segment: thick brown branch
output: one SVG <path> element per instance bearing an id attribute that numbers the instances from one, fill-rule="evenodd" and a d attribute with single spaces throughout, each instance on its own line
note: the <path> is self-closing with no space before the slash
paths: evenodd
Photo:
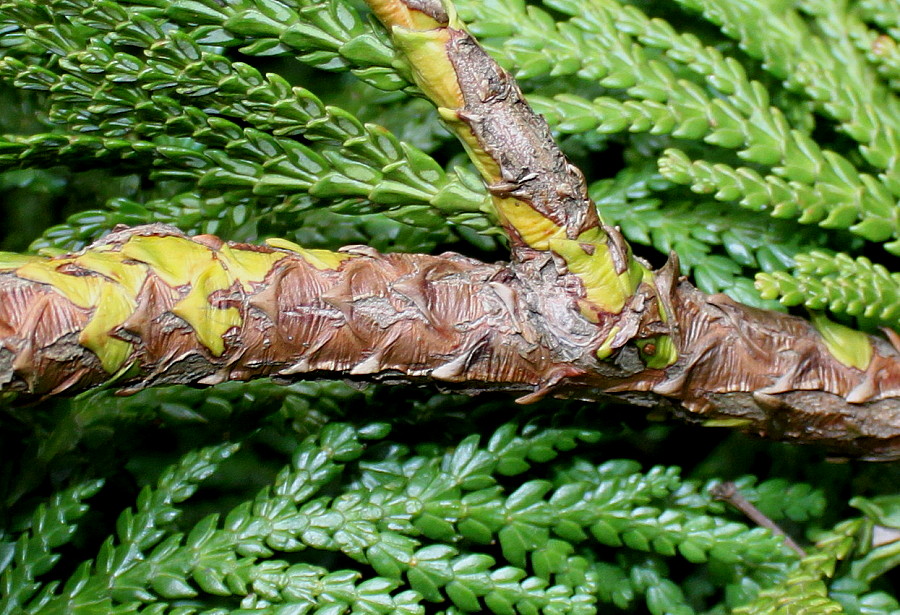
<path id="1" fill-rule="evenodd" d="M 176 314 L 177 308 L 201 282 L 205 270 L 199 266 L 190 283 L 173 287 L 153 260 L 126 259 L 124 263 L 142 266 L 140 288 L 134 299 L 134 308 L 110 334 L 132 346 L 118 381 L 131 389 L 169 383 L 207 384 L 265 376 L 330 375 L 406 381 L 427 378 L 479 389 L 484 382 L 496 387 L 526 390 L 552 368 L 552 359 L 521 298 L 509 267 L 487 265 L 451 253 L 440 256 L 378 253 L 363 246 L 346 248 L 337 268 L 322 268 L 302 254 L 254 246 L 230 245 L 235 249 L 283 256 L 258 281 L 247 284 L 233 270 L 226 288 L 202 298 L 209 303 L 208 319 L 224 318 L 226 310 L 238 310 L 236 325 L 223 332 L 224 349 L 217 355 L 199 332 L 207 325 Z M 101 308 L 83 308 L 66 296 L 65 279 L 52 284 L 27 280 L 13 269 L 0 274 L 0 389 L 41 396 L 75 392 L 111 379 L 98 356 L 85 347 L 82 333 Z M 112 233 L 89 251 L 119 251 L 134 238 L 186 237 L 175 229 L 156 225 Z M 101 272 L 61 258 L 57 270 L 73 277 L 104 277 Z M 194 244 L 205 247 L 215 261 L 220 240 L 205 236 L 192 238 Z"/>
<path id="2" fill-rule="evenodd" d="M 740 305 L 724 295 L 705 295 L 684 280 L 675 283 L 670 293 L 675 323 L 674 339 L 680 353 L 677 362 L 663 370 L 644 370 L 613 385 L 604 380 L 600 386 L 609 391 L 649 390 L 676 402 L 673 409 L 680 417 L 710 425 L 729 426 L 772 439 L 823 443 L 836 453 L 881 460 L 900 458 L 900 352 L 882 338 L 868 337 L 866 341 L 872 345 L 871 359 L 864 369 L 846 365 L 833 354 L 816 328 L 804 319 Z"/>
<path id="3" fill-rule="evenodd" d="M 582 289 L 561 273 L 552 253 L 511 265 L 487 265 L 456 255 L 383 255 L 361 246 L 334 253 L 230 244 L 206 235 L 190 239 L 169 227 L 151 226 L 117 231 L 82 254 L 7 267 L 0 274 L 0 392 L 17 392 L 27 398 L 75 392 L 113 379 L 127 390 L 164 383 L 206 384 L 259 377 L 349 377 L 372 381 L 429 382 L 471 392 L 501 389 L 528 392 L 522 402 L 549 394 L 593 400 L 615 395 L 641 405 L 662 405 L 691 420 L 730 426 L 770 438 L 822 443 L 837 453 L 882 460 L 900 458 L 900 353 L 884 340 L 867 338 L 873 351 L 864 369 L 839 361 L 813 325 L 801 319 L 742 306 L 721 295 L 707 296 L 672 275 L 673 266 L 656 272 L 654 285 L 642 284 L 618 318 L 613 354 L 601 361 L 597 350 L 609 341 L 607 327 L 586 319 L 579 306 Z M 647 344 L 666 335 L 677 346 L 677 361 L 664 367 L 650 367 L 654 350 Z"/>
<path id="4" fill-rule="evenodd" d="M 531 291 L 525 292 L 549 332 L 550 348 L 566 347 L 565 327 L 556 327 L 554 309 L 573 311 L 576 302 L 581 315 L 600 332 L 574 356 L 557 357 L 570 366 L 562 379 L 546 374 L 529 400 L 551 391 L 591 399 L 591 391 L 618 392 L 645 403 L 669 402 L 683 416 L 708 423 L 728 425 L 771 437 L 824 442 L 837 451 L 883 459 L 900 455 L 900 362 L 893 346 L 820 319 L 819 330 L 804 320 L 745 308 L 722 296 L 704 296 L 686 282 L 672 279 L 671 269 L 653 274 L 631 254 L 619 231 L 603 226 L 587 196 L 581 174 L 565 160 L 544 121 L 529 108 L 513 78 L 490 58 L 457 20 L 449 3 L 442 0 L 368 0 L 414 73 L 418 85 L 465 144 L 494 197 L 499 217 L 511 240 L 516 278 Z M 542 299 L 542 294 L 555 285 L 567 287 L 567 298 L 557 307 Z"/>

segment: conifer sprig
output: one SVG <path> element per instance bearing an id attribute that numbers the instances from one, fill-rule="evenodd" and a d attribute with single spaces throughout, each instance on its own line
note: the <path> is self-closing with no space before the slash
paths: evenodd
<path id="1" fill-rule="evenodd" d="M 877 0 L 861 0 L 858 4 L 858 9 L 862 18 L 867 21 L 871 22 L 886 30 L 889 34 L 895 38 L 899 38 L 900 30 L 900 8 L 891 3 L 882 3 Z"/>
<path id="2" fill-rule="evenodd" d="M 416 455 L 388 441 L 385 423 L 358 427 L 333 422 L 295 447 L 290 464 L 281 470 L 270 485 L 223 516 L 207 516 L 185 534 L 178 530 L 179 509 L 223 460 L 235 451 L 235 445 L 221 445 L 190 453 L 162 475 L 155 488 L 142 490 L 134 512 L 127 510 L 117 521 L 117 535 L 104 541 L 95 560 L 79 567 L 65 585 L 32 586 L 41 599 L 16 603 L 26 612 L 47 613 L 66 608 L 103 608 L 112 613 L 167 609 L 186 599 L 198 607 L 224 599 L 235 607 L 276 612 L 280 608 L 379 613 L 421 613 L 428 603 L 444 602 L 463 612 L 528 613 L 592 613 L 597 600 L 625 607 L 640 596 L 652 613 L 692 612 L 680 587 L 668 578 L 667 558 L 679 557 L 696 564 L 710 559 L 734 568 L 735 581 L 759 565 L 760 582 L 793 561 L 776 537 L 720 518 L 720 506 L 695 484 L 681 482 L 676 468 L 655 468 L 643 473 L 638 463 L 622 460 L 597 465 L 577 460 L 550 480 L 520 480 L 502 488 L 499 483 L 554 461 L 558 455 L 599 437 L 599 432 L 581 429 L 541 429 L 505 424 L 482 446 L 477 436 L 467 437 L 443 455 Z M 357 564 L 335 571 L 303 561 L 286 562 L 286 553 L 341 552 Z M 615 560 L 607 563 L 577 549 L 594 541 L 622 548 Z M 30 540 L 59 543 L 56 526 L 41 521 L 47 517 L 41 508 Z M 25 547 L 16 565 L 35 567 L 43 558 Z M 665 502 L 671 509 L 664 512 L 647 505 Z"/>
<path id="3" fill-rule="evenodd" d="M 193 452 L 185 456 L 177 466 L 170 468 L 160 477 L 155 490 L 145 488 L 139 495 L 135 511 L 126 508 L 116 523 L 117 535 L 106 540 L 100 548 L 96 560 L 81 564 L 62 587 L 48 586 L 45 592 L 28 604 L 26 613 L 48 613 L 63 609 L 68 605 L 84 608 L 95 607 L 111 609 L 115 601 L 121 601 L 128 593 L 146 594 L 146 588 L 128 588 L 127 571 L 142 562 L 152 549 L 156 552 L 165 547 L 159 544 L 167 534 L 167 530 L 180 515 L 174 505 L 185 501 L 195 493 L 199 482 L 208 477 L 221 462 L 237 449 L 234 445 L 224 444 Z M 160 585 L 178 583 L 161 569 L 152 583 Z"/>
<path id="4" fill-rule="evenodd" d="M 685 153 L 673 148 L 661 156 L 659 164 L 664 177 L 701 193 L 713 192 L 718 200 L 739 202 L 742 206 L 770 212 L 775 217 L 794 218 L 803 224 L 818 223 L 827 228 L 848 228 L 867 239 L 880 242 L 899 234 L 893 217 L 897 199 L 873 177 L 862 173 L 837 151 L 823 151 L 810 136 L 811 120 L 806 117 L 798 130 L 775 105 L 762 82 L 750 80 L 738 62 L 689 34 L 679 34 L 665 20 L 652 20 L 636 7 L 609 1 L 585 3 L 556 1 L 550 5 L 574 17 L 563 25 L 558 24 L 549 39 L 561 43 L 545 47 L 547 14 L 514 2 L 502 7 L 507 10 L 518 10 L 521 32 L 503 45 L 509 62 L 528 64 L 524 75 L 536 76 L 538 62 L 517 52 L 523 49 L 544 59 L 547 70 L 553 65 L 556 74 L 571 66 L 573 73 L 597 79 L 602 86 L 627 93 L 626 101 L 608 95 L 591 101 L 577 95 L 561 94 L 551 98 L 534 96 L 529 100 L 561 133 L 579 133 L 594 130 L 604 133 L 643 132 L 699 141 L 736 151 L 741 160 L 773 169 L 765 178 L 751 167 L 732 169 L 721 163 L 714 167 L 702 160 L 690 166 Z M 584 47 L 562 46 L 572 28 L 580 31 Z M 480 18 L 500 8 L 488 3 L 469 10 Z M 678 75 L 678 67 L 693 72 L 707 89 Z M 655 58 L 654 49 L 665 51 L 665 58 Z"/>
<path id="5" fill-rule="evenodd" d="M 885 49 L 880 58 L 891 58 L 892 38 L 883 38 L 876 44 L 853 13 L 831 5 L 802 5 L 824 37 L 812 34 L 797 12 L 771 13 L 755 2 L 741 2 L 725 7 L 717 2 L 681 3 L 700 11 L 743 44 L 744 50 L 764 63 L 751 73 L 722 45 L 710 44 L 630 5 L 608 0 L 586 3 L 553 0 L 546 5 L 571 17 L 557 22 L 540 8 L 509 0 L 483 3 L 461 3 L 463 15 L 475 21 L 475 31 L 488 38 L 492 50 L 522 78 L 539 81 L 546 76 L 571 75 L 601 83 L 609 93 L 593 99 L 569 92 L 552 96 L 533 94 L 528 98 L 558 132 L 577 136 L 594 131 L 613 136 L 624 135 L 646 154 L 657 157 L 661 175 L 673 183 L 688 186 L 695 193 L 784 219 L 831 229 L 846 230 L 895 254 L 898 249 L 897 194 L 888 165 L 897 147 L 890 109 L 898 104 L 892 94 L 883 89 L 866 56 Z M 746 303 L 769 306 L 746 281 L 726 282 L 738 273 L 739 257 L 713 258 L 702 264 L 688 252 L 688 266 L 698 263 L 697 276 L 705 290 L 722 289 Z M 824 148 L 813 138 L 814 110 L 826 115 L 861 143 L 860 151 Z M 645 244 L 636 228 L 654 225 L 651 211 L 630 200 L 632 206 L 622 227 L 630 240 Z M 861 277 L 859 293 L 869 298 L 884 295 L 867 277 Z M 702 142 L 723 149 L 722 155 L 683 146 L 685 142 Z M 836 76 L 848 62 L 852 69 L 853 88 Z M 871 21 L 889 9 L 863 7 L 862 18 Z M 793 254 L 815 250 L 806 233 Z M 770 277 L 759 281 L 767 299 L 774 297 Z M 788 90 L 780 90 L 766 72 L 787 80 Z M 830 247 L 848 250 L 847 241 L 832 237 Z M 784 36 L 756 35 L 762 24 Z M 639 134 L 659 135 L 647 143 L 634 143 Z M 671 188 L 661 189 L 669 202 L 679 203 Z M 741 217 L 728 210 L 721 215 L 739 225 Z M 733 150 L 745 164 L 735 164 L 726 153 Z M 840 302 L 833 302 L 833 312 L 847 314 Z M 809 303 L 822 303 L 810 286 Z M 794 267 L 789 255 L 777 268 Z M 499 14 L 514 14 L 515 20 L 496 19 Z M 808 52 L 800 40 L 814 42 Z M 788 51 L 786 40 L 798 42 Z M 879 73 L 890 80 L 890 71 Z"/>
<path id="6" fill-rule="evenodd" d="M 181 0 L 174 2 L 162 2 L 155 0 L 126 0 L 115 4 L 90 0 L 54 0 L 58 10 L 72 17 L 77 23 L 110 32 L 114 41 L 128 40 L 136 31 L 130 24 L 151 24 L 150 20 L 163 18 L 170 23 L 178 24 L 197 42 L 204 45 L 237 48 L 240 53 L 252 57 L 290 56 L 317 69 L 340 72 L 349 70 L 359 79 L 381 89 L 392 90 L 408 86 L 408 81 L 393 69 L 394 57 L 383 33 L 370 27 L 350 4 L 342 3 L 256 1 L 219 3 L 212 0 Z"/>
<path id="7" fill-rule="evenodd" d="M 828 310 L 857 317 L 864 323 L 895 327 L 900 315 L 900 274 L 889 272 L 884 266 L 874 263 L 866 257 L 852 258 L 845 254 L 837 254 L 818 251 L 794 256 L 796 265 L 792 273 L 780 271 L 758 276 L 758 285 L 764 297 L 771 298 L 779 297 L 782 303 L 789 306 L 802 304 L 813 310 Z"/>
<path id="8" fill-rule="evenodd" d="M 886 182 L 895 198 L 899 193 L 897 183 L 891 179 L 898 149 L 898 101 L 878 80 L 873 70 L 842 35 L 843 27 L 829 28 L 828 24 L 842 24 L 844 5 L 829 2 L 827 8 L 820 6 L 815 12 L 822 16 L 819 22 L 821 36 L 814 33 L 793 8 L 770 11 L 751 1 L 724 4 L 701 0 L 684 0 L 679 3 L 692 10 L 702 11 L 705 17 L 722 28 L 723 32 L 739 41 L 744 51 L 763 62 L 765 68 L 779 78 L 785 79 L 788 87 L 802 93 L 815 102 L 818 109 L 840 123 L 842 130 L 860 144 L 860 153 L 870 165 L 886 171 L 881 179 Z M 762 37 L 757 35 L 764 27 L 769 33 L 778 32 L 779 36 Z"/>
<path id="9" fill-rule="evenodd" d="M 229 62 L 177 28 L 166 32 L 146 16 L 124 21 L 113 30 L 124 9 L 110 4 L 78 2 L 91 18 L 74 17 L 71 22 L 79 25 L 77 37 L 72 24 L 55 20 L 49 9 L 28 9 L 29 20 L 5 35 L 12 43 L 61 56 L 57 70 L 25 63 L 11 54 L 0 61 L 0 73 L 11 85 L 49 93 L 51 120 L 84 134 L 67 139 L 42 136 L 8 144 L 0 162 L 10 166 L 46 165 L 58 155 L 74 157 L 93 151 L 134 158 L 133 150 L 144 153 L 143 161 L 154 163 L 154 178 L 194 182 L 207 191 L 241 193 L 261 198 L 287 195 L 288 207 L 303 209 L 311 204 L 307 195 L 336 201 L 332 206 L 347 214 L 377 211 L 415 226 L 432 227 L 443 225 L 445 219 L 487 230 L 490 206 L 480 185 L 461 170 L 448 174 L 427 154 L 397 139 L 385 128 L 360 122 L 354 115 L 334 106 L 326 106 L 308 90 L 292 86 L 276 75 L 264 76 L 250 65 Z M 118 51 L 112 45 L 128 45 L 144 50 L 139 56 Z M 75 11 L 63 0 L 52 7 L 65 15 Z M 243 129 L 219 115 L 251 124 Z M 309 147 L 295 140 L 298 135 L 313 141 Z M 140 135 L 144 140 L 122 139 L 122 135 Z M 17 15 L 15 3 L 10 3 L 9 18 Z M 220 108 L 214 116 L 206 112 L 212 105 Z M 103 134 L 109 142 L 101 140 L 90 133 Z"/>
<path id="10" fill-rule="evenodd" d="M 43 604 L 47 596 L 56 589 L 58 582 L 42 583 L 37 578 L 50 572 L 62 557 L 57 550 L 69 542 L 77 529 L 79 520 L 90 508 L 84 501 L 95 495 L 103 485 L 103 480 L 90 480 L 55 494 L 46 504 L 40 504 L 33 514 L 28 528 L 21 533 L 15 543 L 4 542 L 7 548 L 11 547 L 12 551 L 0 571 L 0 614 L 11 615 L 21 612 L 27 603 Z"/>
<path id="11" fill-rule="evenodd" d="M 860 532 L 862 521 L 854 519 L 841 524 L 828 533 L 816 543 L 816 550 L 802 559 L 797 567 L 789 573 L 783 584 L 777 587 L 762 591 L 755 601 L 737 608 L 734 612 L 740 615 L 749 615 L 753 613 L 763 613 L 784 614 L 802 612 L 829 614 L 845 613 L 841 604 L 829 596 L 825 579 L 834 575 L 837 563 L 847 557 L 854 546 L 856 535 Z"/>

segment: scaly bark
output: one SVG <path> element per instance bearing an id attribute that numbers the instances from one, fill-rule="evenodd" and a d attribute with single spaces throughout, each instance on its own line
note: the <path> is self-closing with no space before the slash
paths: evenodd
<path id="1" fill-rule="evenodd" d="M 524 313 L 508 267 L 483 264 L 452 253 L 439 256 L 399 254 L 383 255 L 361 245 L 338 252 L 306 250 L 284 241 L 271 241 L 277 247 L 228 244 L 210 235 L 189 238 L 172 227 L 153 225 L 116 231 L 79 254 L 49 259 L 30 259 L 0 273 L 0 390 L 21 392 L 29 396 L 47 396 L 73 392 L 114 379 L 120 387 L 134 389 L 170 383 L 208 384 L 266 376 L 326 375 L 407 381 L 428 378 L 478 389 L 481 382 L 522 391 L 555 367 L 532 317 Z"/>
<path id="2" fill-rule="evenodd" d="M 0 274 L 0 390 L 30 397 L 71 393 L 112 380 L 125 391 L 158 384 L 181 383 L 206 384 L 259 377 L 341 377 L 404 383 L 427 381 L 469 392 L 503 389 L 529 392 L 521 401 L 531 401 L 547 394 L 595 400 L 614 394 L 641 405 L 662 405 L 691 420 L 730 426 L 768 437 L 823 443 L 839 453 L 882 459 L 900 458 L 900 354 L 884 340 L 864 337 L 871 350 L 866 366 L 849 366 L 834 356 L 815 327 L 802 319 L 741 306 L 723 296 L 707 296 L 671 275 L 671 266 L 657 272 L 654 288 L 675 318 L 663 324 L 679 353 L 678 361 L 664 368 L 652 368 L 654 353 L 648 346 L 659 331 L 636 331 L 610 358 L 598 359 L 597 351 L 605 341 L 603 329 L 583 316 L 578 306 L 580 288 L 569 286 L 552 254 L 506 265 L 487 265 L 456 255 L 381 254 L 360 246 L 339 252 L 307 251 L 283 241 L 264 247 L 225 243 L 211 236 L 188 238 L 173 228 L 157 225 L 120 230 L 80 253 L 53 258 L 8 257 Z M 658 302 L 638 292 L 635 296 L 645 312 L 657 313 Z"/>
<path id="3" fill-rule="evenodd" d="M 729 426 L 766 437 L 824 444 L 837 453 L 881 460 L 900 458 L 900 352 L 889 343 L 817 317 L 814 322 L 742 306 L 721 295 L 707 296 L 677 277 L 675 260 L 656 272 L 633 256 L 618 230 L 604 225 L 587 195 L 583 178 L 556 147 L 545 122 L 531 111 L 511 77 L 498 67 L 456 21 L 451 8 L 435 0 L 369 0 L 411 66 L 420 87 L 460 137 L 493 194 L 498 216 L 511 239 L 512 263 L 490 266 L 456 255 L 383 255 L 359 246 L 336 252 L 309 250 L 275 239 L 266 247 L 230 244 L 211 236 L 188 237 L 166 226 L 121 229 L 81 253 L 52 258 L 8 256 L 0 258 L 0 390 L 28 398 L 69 393 L 110 381 L 126 390 L 166 383 L 206 384 L 257 377 L 343 377 L 392 382 L 431 382 L 470 392 L 501 389 L 527 392 L 522 403 L 550 395 L 595 400 L 614 395 L 640 405 L 665 407 L 689 420 Z"/>

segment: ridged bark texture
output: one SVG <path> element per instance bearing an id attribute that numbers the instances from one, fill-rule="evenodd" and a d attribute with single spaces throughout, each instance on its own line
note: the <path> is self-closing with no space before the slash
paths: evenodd
<path id="1" fill-rule="evenodd" d="M 271 239 L 268 246 L 230 244 L 212 236 L 189 237 L 163 225 L 121 229 L 82 252 L 52 259 L 0 254 L 0 392 L 29 399 L 74 392 L 110 381 L 124 391 L 165 383 L 207 384 L 258 377 L 338 377 L 407 383 L 425 381 L 468 392 L 503 389 L 526 392 L 520 402 L 532 401 L 549 394 L 595 400 L 614 394 L 638 404 L 667 407 L 686 419 L 740 429 L 767 437 L 825 444 L 836 453 L 881 460 L 900 458 L 900 352 L 888 341 L 868 336 L 816 316 L 813 322 L 742 306 L 721 295 L 707 296 L 677 277 L 675 261 L 655 272 L 633 256 L 620 232 L 603 224 L 587 194 L 582 176 L 559 151 L 545 122 L 529 108 L 511 76 L 495 64 L 440 0 L 369 0 L 425 93 L 464 144 L 493 195 L 498 217 L 512 241 L 512 264 L 487 265 L 458 255 L 384 255 L 359 246 L 332 253 Z"/>
<path id="2" fill-rule="evenodd" d="M 103 308 L 87 306 L 72 294 L 71 285 L 88 277 L 119 288 L 121 292 L 92 291 L 99 297 L 126 295 L 114 329 L 100 335 L 129 346 L 127 355 L 113 366 L 118 384 L 132 389 L 171 383 L 209 384 L 260 377 L 318 374 L 408 381 L 426 377 L 478 388 L 478 383 L 489 382 L 495 387 L 527 388 L 551 367 L 550 355 L 513 287 L 509 267 L 483 264 L 455 254 L 440 255 L 382 254 L 363 246 L 349 247 L 339 253 L 229 244 L 209 236 L 187 237 L 174 228 L 155 225 L 117 231 L 82 253 L 113 258 L 139 270 L 132 297 L 121 282 L 86 258 L 64 257 L 38 263 L 58 274 L 52 282 L 40 283 L 32 271 L 21 267 L 0 273 L 0 390 L 43 396 L 72 392 L 103 383 L 112 377 L 104 355 L 110 344 L 87 339 L 84 333 Z M 181 284 L 173 283 L 166 258 L 179 259 L 196 250 L 200 257 Z M 274 257 L 263 269 L 248 275 L 239 264 L 245 255 Z M 202 294 L 197 312 L 188 310 L 198 288 Z M 217 289 L 209 287 L 210 278 L 223 278 Z"/>
<path id="3" fill-rule="evenodd" d="M 636 404 L 667 407 L 685 418 L 737 428 L 768 437 L 826 444 L 836 453 L 879 459 L 900 458 L 900 353 L 883 339 L 864 337 L 871 349 L 865 366 L 842 363 L 813 324 L 799 318 L 744 307 L 721 295 L 708 296 L 672 275 L 672 264 L 655 273 L 655 286 L 638 289 L 617 325 L 623 336 L 614 355 L 600 360 L 597 351 L 607 340 L 606 329 L 584 317 L 578 305 L 583 290 L 560 272 L 559 262 L 549 253 L 522 263 L 489 265 L 456 255 L 380 254 L 366 247 L 349 247 L 340 252 L 310 251 L 280 241 L 264 247 L 227 243 L 209 235 L 188 238 L 175 229 L 158 225 L 119 230 L 81 253 L 48 259 L 25 259 L 4 265 L 0 277 L 0 390 L 31 398 L 74 392 L 112 380 L 125 391 L 165 383 L 207 384 L 260 377 L 343 377 L 373 381 L 426 382 L 470 392 L 500 389 L 529 392 L 521 401 L 531 401 L 548 394 L 594 400 L 616 394 Z M 665 334 L 678 349 L 676 363 L 653 368 L 655 349 L 647 346 Z M 660 320 L 661 302 L 674 319 Z"/>

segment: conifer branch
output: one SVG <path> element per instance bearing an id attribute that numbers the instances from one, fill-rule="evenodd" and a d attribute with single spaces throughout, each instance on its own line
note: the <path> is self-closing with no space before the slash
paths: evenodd
<path id="1" fill-rule="evenodd" d="M 0 253 L 0 405 L 13 404 L 0 431 L 0 491 L 11 505 L 0 517 L 0 609 L 18 613 L 364 613 L 486 612 L 528 615 L 643 610 L 653 614 L 800 610 L 891 614 L 900 609 L 886 577 L 900 554 L 896 465 L 825 464 L 817 451 L 707 430 L 701 446 L 685 445 L 693 430 L 632 415 L 616 399 L 772 438 L 824 444 L 835 454 L 887 460 L 900 456 L 896 334 L 869 337 L 824 319 L 822 309 L 866 328 L 898 326 L 896 275 L 861 256 L 897 250 L 891 114 L 897 105 L 893 50 L 900 22 L 887 2 L 800 1 L 782 8 L 751 0 L 689 0 L 664 6 L 613 1 L 460 0 L 460 10 L 500 64 L 522 80 L 521 89 L 474 42 L 449 7 L 432 0 L 372 0 L 390 27 L 382 29 L 350 0 L 0 0 L 0 205 L 11 229 L 0 240 L 18 249 L 55 221 L 32 246 L 41 256 Z M 787 528 L 810 556 L 802 558 L 711 496 L 729 478 L 769 518 Z M 508 412 L 503 394 L 469 400 L 434 389 L 596 400 L 604 405 L 554 402 L 515 414 L 533 419 L 476 437 Z M 813 322 L 748 308 L 698 291 L 677 274 L 691 273 L 698 287 L 760 306 L 807 305 Z M 417 95 L 432 98 L 469 151 L 488 188 L 460 164 L 460 151 Z M 225 439 L 243 444 L 193 499 L 189 497 L 235 446 L 199 447 L 157 478 L 159 469 L 195 446 Z M 481 249 L 479 260 L 436 251 L 461 238 Z M 100 476 L 114 486 L 85 504 L 97 480 L 60 490 L 66 482 Z M 489 237 L 502 226 L 513 252 L 509 263 Z M 665 266 L 637 243 L 680 255 Z M 357 389 L 334 379 L 407 385 Z M 116 396 L 167 381 L 188 384 Z M 848 520 L 847 493 L 864 516 Z M 550 136 L 590 180 L 582 181 Z M 633 257 L 626 238 L 655 264 Z"/>
<path id="2" fill-rule="evenodd" d="M 7 256 L 0 288 L 6 297 L 0 375 L 4 388 L 31 396 L 57 395 L 113 380 L 131 388 L 167 383 L 210 383 L 264 376 L 341 375 L 382 381 L 435 382 L 470 391 L 501 389 L 530 392 L 520 401 L 531 401 L 549 394 L 593 399 L 614 392 L 646 405 L 665 404 L 684 416 L 710 424 L 729 425 L 771 437 L 823 442 L 839 452 L 875 458 L 896 458 L 900 444 L 900 362 L 893 346 L 818 317 L 814 325 L 793 317 L 753 311 L 725 299 L 697 292 L 669 266 L 654 272 L 633 256 L 618 230 L 603 224 L 588 196 L 584 179 L 555 146 L 546 123 L 529 109 L 513 79 L 486 55 L 443 4 L 386 2 L 372 4 L 410 64 L 418 84 L 463 141 L 486 182 L 513 249 L 512 264 L 489 266 L 455 256 L 385 255 L 357 248 L 337 253 L 305 250 L 287 241 L 261 249 L 204 236 L 191 239 L 162 226 L 122 230 L 84 252 L 48 260 Z M 270 156 L 275 138 L 246 129 L 228 138 Z M 245 162 L 231 169 L 227 157 L 208 155 L 230 177 L 260 166 Z M 313 155 L 304 145 L 285 146 Z"/>
<path id="3" fill-rule="evenodd" d="M 784 180 L 776 175 L 762 176 L 751 167 L 735 167 L 722 163 L 712 164 L 704 160 L 694 161 L 676 148 L 665 152 L 659 163 L 661 175 L 674 182 L 689 185 L 693 191 L 700 193 L 712 193 L 717 200 L 736 201 L 742 206 L 758 210 L 768 210 L 773 217 L 794 218 L 805 224 L 815 223 L 825 228 L 847 229 L 871 241 L 883 242 L 900 234 L 900 228 L 891 220 L 896 206 L 890 194 L 870 176 L 857 174 L 847 162 L 833 156 L 826 156 L 823 162 L 822 175 L 815 184 Z M 884 247 L 893 253 L 900 249 L 900 244 L 894 241 Z"/>
<path id="4" fill-rule="evenodd" d="M 48 92 L 50 119 L 78 132 L 101 133 L 63 137 L 42 135 L 7 144 L 0 151 L 0 168 L 57 164 L 56 156 L 84 160 L 85 153 L 134 159 L 137 153 L 146 168 L 152 161 L 154 178 L 194 181 L 204 191 L 241 191 L 264 198 L 293 193 L 295 205 L 310 196 L 343 200 L 334 206 L 346 212 L 363 213 L 375 209 L 406 223 L 422 226 L 441 224 L 444 218 L 482 230 L 489 228 L 490 204 L 463 174 L 447 174 L 429 155 L 400 141 L 383 127 L 364 124 L 343 109 L 325 105 L 313 94 L 274 75 L 265 77 L 254 68 L 211 53 L 189 35 L 176 30 L 165 33 L 157 24 L 146 19 L 112 28 L 124 9 L 104 5 L 95 7 L 87 24 L 74 35 L 71 27 L 55 23 L 50 9 L 29 8 L 29 19 L 19 23 L 17 33 L 31 46 L 61 56 L 61 75 L 10 56 L 0 59 L 0 77 L 19 87 Z M 142 56 L 116 52 L 112 45 L 125 43 L 143 49 Z M 202 107 L 207 100 L 219 106 L 215 116 Z M 68 0 L 56 0 L 55 9 L 67 12 Z M 296 142 L 299 135 L 314 142 L 309 147 Z M 252 128 L 242 128 L 224 117 L 248 123 Z M 359 203 L 359 196 L 372 204 Z"/>
<path id="5" fill-rule="evenodd" d="M 900 196 L 900 186 L 890 179 L 895 167 L 896 153 L 900 148 L 898 128 L 898 102 L 879 82 L 872 69 L 840 33 L 843 28 L 839 26 L 835 37 L 834 24 L 843 22 L 841 5 L 831 3 L 830 10 L 825 12 L 820 27 L 825 36 L 816 36 L 792 7 L 777 11 L 765 11 L 758 3 L 747 1 L 727 6 L 703 0 L 680 0 L 681 5 L 703 12 L 708 18 L 722 27 L 724 33 L 740 41 L 745 51 L 752 56 L 763 60 L 768 71 L 787 81 L 788 86 L 810 97 L 824 114 L 837 120 L 846 134 L 860 143 L 860 153 L 870 165 L 887 171 L 884 177 L 893 195 Z M 761 26 L 779 32 L 781 36 L 757 37 L 752 33 Z M 804 54 L 797 53 L 802 47 Z"/>
<path id="6" fill-rule="evenodd" d="M 799 564 L 788 576 L 784 583 L 778 587 L 763 591 L 755 601 L 735 609 L 735 614 L 746 615 L 763 612 L 786 615 L 799 609 L 817 613 L 844 613 L 843 606 L 829 596 L 824 580 L 834 575 L 837 563 L 846 558 L 855 545 L 855 540 L 860 531 L 862 522 L 856 518 L 840 524 L 820 539 L 815 546 L 815 551 L 804 557 Z"/>
<path id="7" fill-rule="evenodd" d="M 444 452 L 415 455 L 395 444 L 370 446 L 387 436 L 388 425 L 328 423 L 318 435 L 295 445 L 291 461 L 266 488 L 226 514 L 207 516 L 184 534 L 174 522 L 178 509 L 234 446 L 218 446 L 190 455 L 165 472 L 156 488 L 142 491 L 135 511 L 119 518 L 116 536 L 105 541 L 97 559 L 78 568 L 63 588 L 53 583 L 42 588 L 42 601 L 26 605 L 24 612 L 37 613 L 93 605 L 107 612 L 157 612 L 183 601 L 273 612 L 280 608 L 361 609 L 374 613 L 418 613 L 441 602 L 467 612 L 581 612 L 644 601 L 652 613 L 689 612 L 690 598 L 670 577 L 668 563 L 712 561 L 728 584 L 732 600 L 753 598 L 752 584 L 782 582 L 796 560 L 775 535 L 724 519 L 707 490 L 681 479 L 677 467 L 656 467 L 644 472 L 635 461 L 617 460 L 596 465 L 579 458 L 554 464 L 556 454 L 596 440 L 601 433 L 578 428 L 550 429 L 504 425 L 483 442 L 471 435 Z M 340 552 L 353 559 L 349 566 L 327 569 L 304 561 L 304 552 Z M 803 497 L 772 485 L 780 504 L 805 509 Z M 528 479 L 527 471 L 550 464 L 557 469 L 552 481 Z M 591 554 L 592 545 L 617 545 L 617 554 L 601 558 Z M 808 600 L 810 591 L 803 586 L 792 595 Z M 829 557 L 826 547 L 815 562 Z"/>
<path id="8" fill-rule="evenodd" d="M 570 72 L 594 80 L 613 90 L 623 90 L 631 97 L 625 101 L 609 95 L 590 100 L 568 93 L 553 97 L 533 96 L 528 99 L 560 133 L 578 133 L 593 130 L 606 134 L 646 132 L 693 140 L 736 151 L 742 160 L 772 169 L 765 177 L 752 167 L 735 168 L 701 161 L 691 164 L 684 153 L 674 149 L 664 152 L 658 163 L 664 176 L 674 182 L 689 185 L 697 193 L 715 193 L 715 198 L 807 224 L 817 223 L 826 228 L 847 228 L 870 241 L 882 242 L 900 233 L 894 218 L 897 196 L 837 152 L 822 149 L 811 137 L 812 119 L 788 118 L 772 101 L 763 83 L 749 79 L 740 64 L 692 35 L 677 33 L 666 21 L 651 19 L 637 8 L 608 0 L 587 3 L 554 1 L 554 7 L 574 16 L 570 21 L 550 26 L 540 10 L 513 2 L 494 7 L 492 3 L 469 7 L 469 12 L 485 19 L 492 10 L 515 10 L 521 31 L 506 41 L 501 51 L 519 72 L 533 78 L 539 65 L 556 74 Z M 687 69 L 702 79 L 708 91 L 679 77 L 678 70 Z M 662 50 L 670 64 L 651 57 L 654 49 Z M 579 32 L 577 40 L 569 33 Z M 893 243 L 887 249 L 898 250 Z"/>

